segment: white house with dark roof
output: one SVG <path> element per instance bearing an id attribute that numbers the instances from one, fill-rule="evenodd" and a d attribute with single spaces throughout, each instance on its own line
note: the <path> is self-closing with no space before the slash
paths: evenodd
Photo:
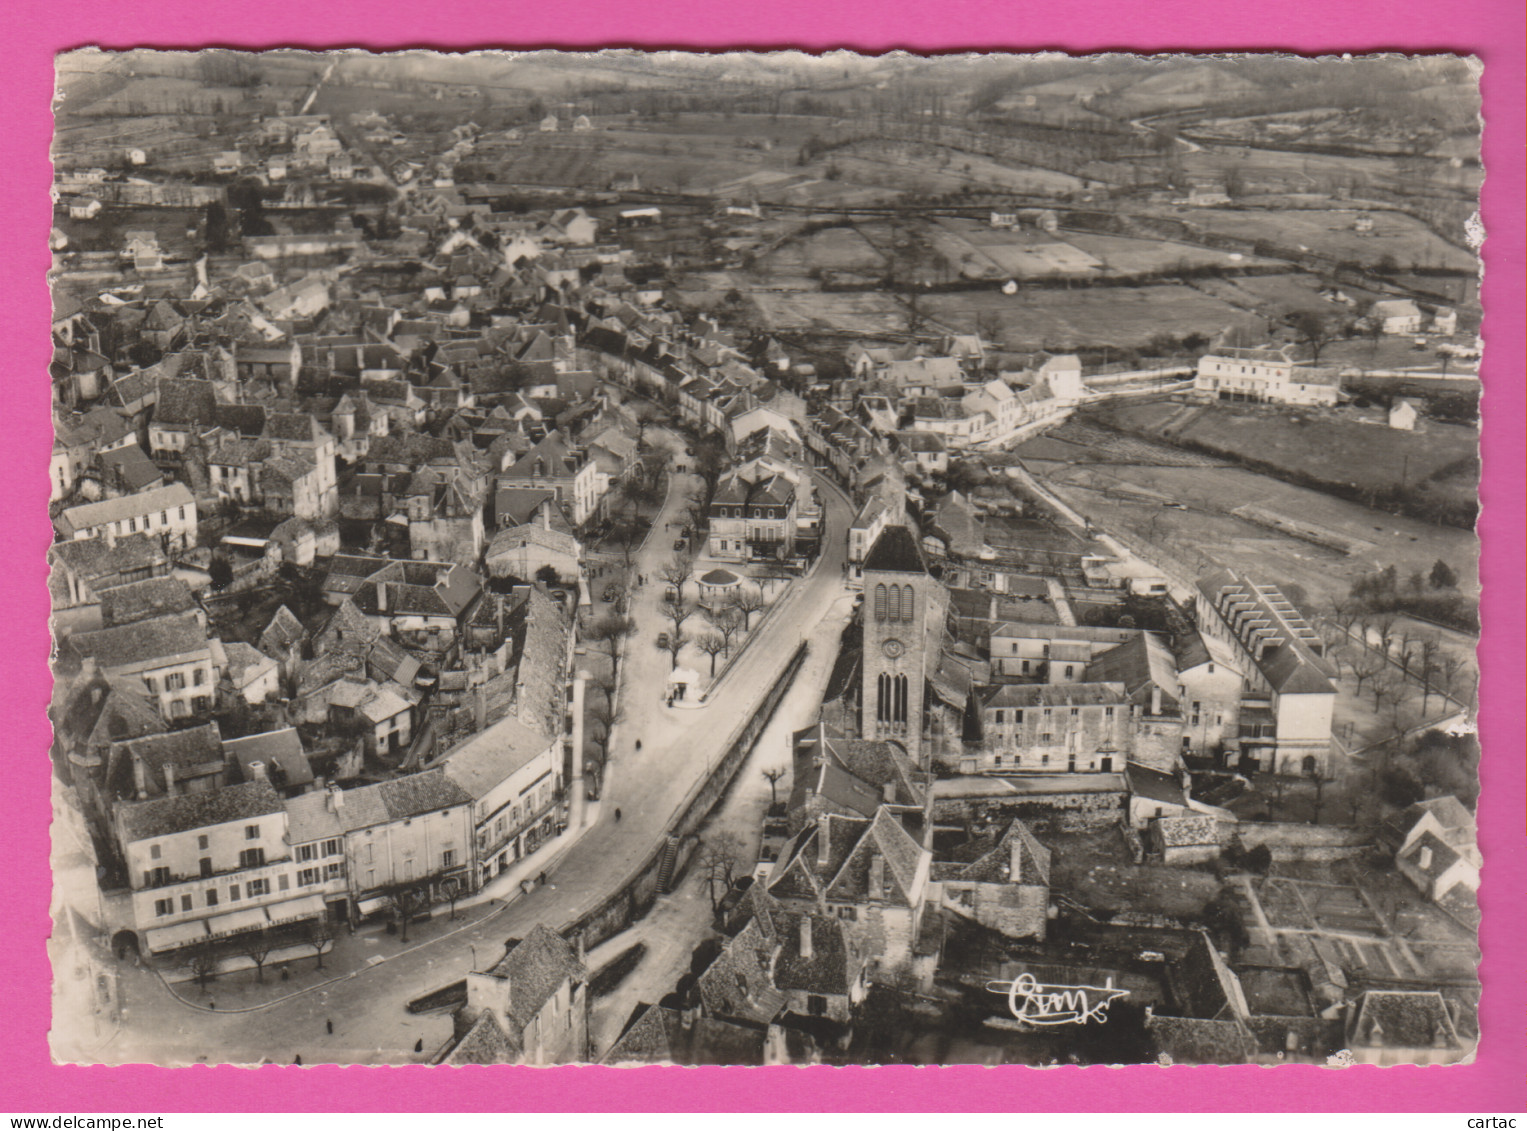
<path id="1" fill-rule="evenodd" d="M 719 485 L 709 508 L 710 527 L 707 556 L 724 561 L 747 561 L 757 557 L 788 557 L 793 553 L 799 529 L 797 519 L 799 502 L 795 483 L 781 474 L 766 474 L 754 480 L 741 473 L 732 473 Z"/>
<path id="2" fill-rule="evenodd" d="M 980 689 L 975 693 L 980 723 L 980 741 L 965 741 L 957 756 L 960 774 L 987 773 L 1114 773 L 1121 769 L 1133 747 L 1135 725 L 1129 697 L 1122 682 L 1112 681 L 1051 684 L 1003 684 Z"/>
<path id="3" fill-rule="evenodd" d="M 1243 348 L 1225 347 L 1200 359 L 1194 385 L 1195 391 L 1225 401 L 1303 405 L 1335 405 L 1340 399 L 1340 370 L 1296 360 L 1290 348 Z"/>
<path id="4" fill-rule="evenodd" d="M 1228 570 L 1219 570 L 1197 581 L 1196 620 L 1199 631 L 1233 648 L 1246 679 L 1239 712 L 1238 744 L 1242 763 L 1279 773 L 1326 777 L 1331 775 L 1332 727 L 1336 690 L 1324 658 L 1324 643 L 1290 601 L 1274 585 L 1262 584 Z"/>
<path id="5" fill-rule="evenodd" d="M 138 679 L 156 700 L 165 719 L 174 720 L 211 711 L 216 688 L 225 660 L 221 642 L 208 636 L 204 624 L 195 612 L 148 619 L 140 622 L 70 635 L 63 645 L 64 654 L 76 657 L 82 666 L 92 665 L 109 677 Z"/>
<path id="6" fill-rule="evenodd" d="M 447 898 L 449 884 L 464 892 L 472 889 L 474 829 L 472 797 L 439 768 L 346 791 L 330 786 L 331 802 L 344 833 L 350 894 L 356 915 L 363 917 L 387 909 L 389 890 L 403 885 L 427 894 L 431 903 Z"/>
<path id="7" fill-rule="evenodd" d="M 510 939 L 505 956 L 488 971 L 467 973 L 466 1002 L 455 1014 L 452 1040 L 434 1062 L 446 1064 L 515 1064 L 543 1065 L 574 1063 L 589 1060 L 588 1033 L 588 970 L 580 950 L 539 922 L 523 939 Z"/>
<path id="8" fill-rule="evenodd" d="M 788 910 L 809 913 L 823 912 L 846 923 L 864 956 L 890 969 L 909 959 L 920 927 L 927 896 L 932 854 L 913 839 L 890 808 L 881 805 L 871 817 L 824 812 L 786 843 L 763 885 Z"/>
<path id="9" fill-rule="evenodd" d="M 231 641 L 223 645 L 225 660 L 224 674 L 229 682 L 229 690 L 249 705 L 259 705 L 280 692 L 280 668 L 276 660 L 266 655 L 257 648 L 241 641 Z"/>
<path id="10" fill-rule="evenodd" d="M 1379 324 L 1385 334 L 1396 335 L 1417 334 L 1423 329 L 1424 315 L 1416 303 L 1408 299 L 1390 299 L 1374 302 L 1368 316 Z"/>
<path id="11" fill-rule="evenodd" d="M 550 510 L 542 508 L 540 521 L 519 525 L 500 531 L 489 544 L 484 561 L 490 575 L 497 578 L 514 577 L 526 581 L 535 580 L 542 569 L 552 569 L 559 581 L 569 584 L 576 582 L 582 572 L 582 557 L 581 546 L 576 537 L 569 532 L 552 528 Z"/>
<path id="12" fill-rule="evenodd" d="M 957 862 L 936 862 L 933 866 L 935 895 L 943 909 L 1012 938 L 1044 939 L 1048 927 L 1051 851 L 1038 841 L 1025 823 L 1015 818 L 1001 834 L 979 842 L 986 850 L 972 860 L 968 856 Z"/>
<path id="13" fill-rule="evenodd" d="M 68 540 L 101 539 L 111 544 L 120 538 L 139 533 L 154 536 L 172 548 L 182 549 L 195 545 L 197 538 L 197 505 L 191 491 L 183 483 L 174 483 L 167 486 L 68 508 L 55 519 L 55 527 L 62 538 Z"/>
<path id="14" fill-rule="evenodd" d="M 288 840 L 292 848 L 295 886 L 307 896 L 321 897 L 330 917 L 336 921 L 347 921 L 349 916 L 348 884 L 344 832 L 334 801 L 334 792 L 326 789 L 311 791 L 287 798 L 284 803 L 288 822 Z"/>
<path id="15" fill-rule="evenodd" d="M 155 954 L 322 914 L 323 902 L 300 895 L 294 883 L 292 851 L 287 840 L 287 814 L 279 795 L 266 780 L 256 780 L 240 785 L 120 805 L 116 810 L 113 829 L 127 869 L 136 932 L 142 949 Z"/>
<path id="16" fill-rule="evenodd" d="M 511 715 L 493 724 L 436 762 L 472 798 L 475 832 L 474 853 L 479 887 L 533 854 L 556 834 L 563 823 L 562 749 L 560 736 L 548 736 Z"/>

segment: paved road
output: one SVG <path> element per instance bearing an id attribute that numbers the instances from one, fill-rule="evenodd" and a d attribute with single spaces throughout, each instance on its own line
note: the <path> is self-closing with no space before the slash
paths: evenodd
<path id="1" fill-rule="evenodd" d="M 825 616 L 809 630 L 809 656 L 734 780 L 732 787 L 701 833 L 702 839 L 719 832 L 736 838 L 745 848 L 745 860 L 750 866 L 758 857 L 764 815 L 771 800 L 771 787 L 762 774 L 763 769 L 791 766 L 791 734 L 814 723 L 837 655 L 840 637 L 852 613 L 853 595 L 845 591 L 839 595 Z M 640 940 L 648 949 L 637 966 L 610 996 L 594 1002 L 591 1025 L 596 1057 L 604 1055 L 639 1002 L 655 1003 L 668 993 L 688 969 L 692 950 L 709 929 L 712 918 L 705 869 L 693 861 L 677 890 L 659 899 L 651 912 L 634 926 L 589 953 L 590 968 L 599 968 Z M 777 783 L 773 796 L 786 797 L 792 784 L 788 776 Z"/>
<path id="2" fill-rule="evenodd" d="M 705 775 L 795 650 L 842 598 L 847 528 L 854 516 L 845 497 L 823 480 L 826 544 L 814 574 L 795 585 L 783 614 L 768 618 L 703 708 L 666 708 L 661 695 L 670 661 L 651 644 L 660 626 L 655 615 L 662 587 L 655 575 L 673 551 L 660 526 L 640 555 L 637 571 L 653 577 L 633 606 L 640 633 L 627 642 L 629 655 L 621 696 L 625 717 L 612 744 L 612 763 L 597 823 L 554 866 L 549 882 L 466 929 L 337 982 L 248 1014 L 212 1013 L 175 1001 L 147 971 L 127 969 L 130 1017 L 117 1036 L 90 1057 L 107 1063 L 288 1062 L 300 1054 L 304 1063 L 399 1063 L 424 1059 L 450 1036 L 449 1017 L 409 1015 L 403 1007 L 413 998 L 463 976 L 475 959 L 484 964 L 498 958 L 505 938 L 520 936 L 539 921 L 561 929 L 604 899 L 652 851 L 688 790 Z M 401 949 L 397 940 L 383 936 L 362 942 L 384 953 Z M 675 488 L 663 513 L 677 515 L 685 494 Z M 632 748 L 638 735 L 644 740 L 640 753 Z"/>

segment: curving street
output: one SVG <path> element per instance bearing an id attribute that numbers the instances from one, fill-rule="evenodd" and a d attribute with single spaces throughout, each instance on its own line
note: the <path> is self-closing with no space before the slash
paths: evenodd
<path id="1" fill-rule="evenodd" d="M 57 1057 L 101 1062 L 214 1063 L 292 1063 L 402 1063 L 425 1060 L 451 1035 L 449 1015 L 408 1015 L 405 1003 L 499 957 L 505 938 L 521 936 L 538 921 L 562 930 L 607 897 L 652 851 L 689 791 L 705 775 L 803 640 L 819 627 L 812 652 L 832 646 L 845 614 L 846 531 L 854 516 L 848 499 L 826 479 L 815 475 L 824 504 L 823 550 L 813 572 L 793 585 L 701 707 L 669 708 L 662 699 L 671 661 L 654 643 L 664 624 L 658 608 L 664 586 L 656 575 L 673 552 L 663 524 L 679 521 L 688 485 L 677 481 L 632 569 L 650 578 L 631 603 L 638 632 L 625 642 L 619 697 L 621 717 L 615 728 L 603 798 L 587 808 L 590 826 L 549 868 L 548 883 L 504 905 L 495 901 L 474 909 L 455 931 L 404 946 L 396 937 L 374 934 L 344 940 L 344 946 L 373 953 L 354 972 L 247 1012 L 230 1013 L 229 986 L 210 990 L 225 995 L 222 1010 L 213 1013 L 195 1004 L 207 996 L 188 986 L 177 987 L 188 1001 L 173 996 L 148 969 L 121 968 L 129 1015 L 114 1037 L 76 1050 L 56 1049 Z M 826 677 L 820 662 L 813 664 L 812 684 Z M 758 776 L 751 760 L 741 773 Z M 778 727 L 765 738 L 778 745 Z"/>

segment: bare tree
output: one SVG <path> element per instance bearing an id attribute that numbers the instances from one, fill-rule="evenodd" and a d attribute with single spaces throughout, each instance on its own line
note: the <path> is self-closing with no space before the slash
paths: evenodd
<path id="1" fill-rule="evenodd" d="M 676 630 L 667 635 L 667 641 L 663 648 L 671 655 L 671 669 L 676 669 L 679 655 L 682 649 L 689 641 L 689 637 L 680 630 Z"/>
<path id="2" fill-rule="evenodd" d="M 1411 666 L 1414 659 L 1418 642 L 1418 635 L 1410 628 L 1401 626 L 1397 636 L 1397 654 L 1394 658 L 1407 678 L 1411 676 Z"/>
<path id="3" fill-rule="evenodd" d="M 1303 310 L 1293 315 L 1290 320 L 1300 342 L 1310 348 L 1312 362 L 1318 365 L 1322 348 L 1340 337 L 1339 328 L 1335 321 L 1314 310 Z"/>
<path id="4" fill-rule="evenodd" d="M 694 642 L 697 648 L 703 653 L 708 655 L 710 659 L 710 678 L 715 679 L 716 657 L 726 649 L 726 643 L 718 633 L 712 632 L 706 632 L 697 637 Z"/>
<path id="5" fill-rule="evenodd" d="M 332 923 L 326 910 L 316 918 L 309 921 L 305 935 L 305 943 L 314 950 L 317 961 L 316 969 L 323 969 L 323 955 L 334 947 L 335 935 Z"/>
<path id="6" fill-rule="evenodd" d="M 744 847 L 740 839 L 733 833 L 717 830 L 707 838 L 703 846 L 702 865 L 706 870 L 709 896 L 713 912 L 719 908 L 722 897 L 732 887 L 737 873 L 743 865 Z"/>
<path id="7" fill-rule="evenodd" d="M 711 615 L 711 621 L 723 639 L 728 656 L 732 642 L 742 626 L 742 616 L 738 611 L 732 608 L 724 608 Z"/>
<path id="8" fill-rule="evenodd" d="M 600 692 L 606 702 L 614 702 L 616 692 L 618 688 L 618 680 L 613 671 L 609 672 L 601 672 L 590 676 L 585 685 L 590 689 Z"/>
<path id="9" fill-rule="evenodd" d="M 690 493 L 687 499 L 683 512 L 686 523 L 692 531 L 698 531 L 707 525 L 709 503 L 705 490 Z"/>
<path id="10" fill-rule="evenodd" d="M 193 974 L 196 985 L 204 988 L 214 979 L 219 970 L 220 964 L 218 955 L 211 943 L 203 942 L 195 947 L 188 955 L 186 964 Z"/>
<path id="11" fill-rule="evenodd" d="M 1387 667 L 1387 662 L 1382 655 L 1366 647 L 1361 647 L 1354 654 L 1351 661 L 1351 670 L 1356 683 L 1357 694 L 1361 695 L 1365 683 Z"/>
<path id="12" fill-rule="evenodd" d="M 614 724 L 619 721 L 620 715 L 618 706 L 609 698 L 602 701 L 585 704 L 585 714 L 588 721 L 594 724 L 587 732 L 590 739 L 598 744 L 601 766 L 607 760 L 611 734 Z"/>
<path id="13" fill-rule="evenodd" d="M 743 619 L 743 632 L 749 631 L 751 614 L 761 609 L 764 604 L 763 598 L 759 588 L 752 586 L 742 586 L 732 593 L 729 603 L 731 607 L 737 610 Z"/>
<path id="14" fill-rule="evenodd" d="M 658 420 L 658 412 L 651 404 L 641 403 L 634 409 L 633 416 L 637 431 L 637 437 L 636 441 L 638 452 L 644 452 L 649 446 L 646 439 L 646 433 Z"/>
<path id="15" fill-rule="evenodd" d="M 625 508 L 633 508 L 620 514 L 612 525 L 607 541 L 619 552 L 624 569 L 629 571 L 634 563 L 635 556 L 645 537 L 645 531 L 637 520 L 634 511 L 635 501 L 628 501 L 618 504 Z"/>
<path id="16" fill-rule="evenodd" d="M 1388 663 L 1370 677 L 1370 690 L 1373 695 L 1376 710 L 1380 710 L 1386 700 L 1397 700 L 1403 693 L 1404 680 Z"/>
<path id="17" fill-rule="evenodd" d="M 617 614 L 612 614 L 598 619 L 591 624 L 584 635 L 586 639 L 604 646 L 609 653 L 613 667 L 617 660 L 620 642 L 631 635 L 635 630 L 635 622 L 629 617 Z"/>
<path id="18" fill-rule="evenodd" d="M 257 970 L 257 982 L 263 983 L 263 967 L 274 946 L 274 938 L 267 928 L 262 927 L 234 936 L 241 954 L 255 963 Z"/>
<path id="19" fill-rule="evenodd" d="M 1380 650 L 1387 659 L 1391 644 L 1395 635 L 1398 619 L 1393 613 L 1383 613 L 1373 619 L 1372 626 L 1377 633 L 1379 638 Z"/>
<path id="20" fill-rule="evenodd" d="M 660 577 L 669 585 L 673 587 L 678 598 L 682 600 L 684 586 L 694 574 L 694 568 L 693 559 L 685 555 L 677 555 L 660 570 Z"/>
<path id="21" fill-rule="evenodd" d="M 1461 679 L 1466 663 L 1463 658 L 1451 652 L 1444 651 L 1440 653 L 1437 670 L 1441 678 L 1441 689 L 1446 696 L 1456 702 L 1461 700 Z"/>
<path id="22" fill-rule="evenodd" d="M 1429 697 L 1433 690 L 1431 680 L 1436 671 L 1437 660 L 1441 641 L 1434 635 L 1422 636 L 1420 643 L 1419 664 L 1419 675 L 1423 692 L 1422 713 L 1425 714 L 1429 704 Z"/>
<path id="23" fill-rule="evenodd" d="M 441 883 L 441 894 L 445 896 L 449 907 L 449 920 L 454 921 L 456 917 L 456 909 L 458 901 L 463 893 L 463 885 L 461 879 L 456 876 L 447 876 Z"/>
<path id="24" fill-rule="evenodd" d="M 768 781 L 771 792 L 771 809 L 778 804 L 777 793 L 777 783 L 787 775 L 788 771 L 783 767 L 770 767 L 762 770 L 762 776 Z"/>
<path id="25" fill-rule="evenodd" d="M 408 924 L 428 903 L 428 891 L 426 886 L 416 881 L 395 884 L 385 890 L 384 896 L 401 922 L 401 942 L 405 944 L 408 940 Z"/>
<path id="26" fill-rule="evenodd" d="M 686 602 L 681 599 L 672 601 L 666 600 L 662 603 L 661 608 L 662 615 L 672 623 L 674 634 L 681 633 L 684 623 L 696 612 L 696 605 L 691 602 Z"/>

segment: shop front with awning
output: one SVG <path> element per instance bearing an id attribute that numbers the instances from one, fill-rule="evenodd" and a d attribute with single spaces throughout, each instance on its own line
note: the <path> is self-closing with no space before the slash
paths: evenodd
<path id="1" fill-rule="evenodd" d="M 325 905 L 322 895 L 312 894 L 265 907 L 264 909 L 272 925 L 282 925 L 304 920 L 318 918 L 325 914 Z"/>
<path id="2" fill-rule="evenodd" d="M 150 953 L 158 953 L 190 945 L 208 939 L 208 929 L 207 920 L 197 919 L 165 927 L 149 929 L 145 933 L 145 942 Z"/>
<path id="3" fill-rule="evenodd" d="M 269 925 L 264 909 L 260 907 L 243 909 L 206 920 L 210 938 L 220 938 Z"/>
<path id="4" fill-rule="evenodd" d="M 375 914 L 388 908 L 389 900 L 383 897 L 365 899 L 358 902 L 356 908 L 357 915 L 363 918 Z"/>

